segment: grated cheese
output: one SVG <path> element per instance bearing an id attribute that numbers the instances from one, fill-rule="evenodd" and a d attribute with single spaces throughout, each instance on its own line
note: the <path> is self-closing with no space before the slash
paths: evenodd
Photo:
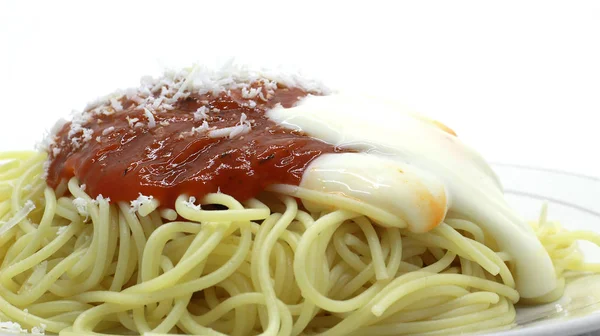
<path id="1" fill-rule="evenodd" d="M 110 203 L 111 199 L 108 197 L 104 198 L 102 194 L 99 194 L 94 201 L 93 199 L 92 202 L 92 203 L 98 205 L 100 202 L 105 201 L 108 203 Z"/>
<path id="2" fill-rule="evenodd" d="M 242 97 L 248 99 L 252 99 L 256 97 L 262 90 L 261 88 L 251 88 L 249 89 L 245 87 L 243 87 L 241 91 L 242 95 Z"/>
<path id="3" fill-rule="evenodd" d="M 72 203 L 76 208 L 78 212 L 81 216 L 88 217 L 89 215 L 87 208 L 87 201 L 83 198 L 79 197 L 74 199 L 73 199 Z"/>
<path id="4" fill-rule="evenodd" d="M 40 179 L 45 180 L 49 174 L 49 170 L 51 165 L 51 160 L 48 159 L 44 162 L 43 167 L 43 173 L 40 175 Z"/>
<path id="5" fill-rule="evenodd" d="M 69 122 L 63 118 L 59 118 L 50 130 L 51 131 L 46 131 L 42 140 L 36 144 L 36 148 L 41 151 L 46 151 L 53 146 L 56 142 L 58 132 Z"/>
<path id="6" fill-rule="evenodd" d="M 110 104 L 113 109 L 117 112 L 119 112 L 123 110 L 123 106 L 122 105 L 116 98 L 112 97 L 111 99 L 110 97 Z"/>
<path id="7" fill-rule="evenodd" d="M 162 96 L 157 99 L 156 98 L 152 104 L 152 109 L 154 110 L 159 108 L 165 98 L 166 97 Z"/>
<path id="8" fill-rule="evenodd" d="M 145 115 L 148 119 L 148 126 L 149 128 L 153 128 L 156 127 L 156 122 L 154 116 L 152 112 L 146 108 L 144 108 L 144 113 Z"/>
<path id="9" fill-rule="evenodd" d="M 203 106 L 199 108 L 194 112 L 194 120 L 197 121 L 206 119 L 208 117 L 207 113 L 208 109 L 204 106 Z"/>
<path id="10" fill-rule="evenodd" d="M 195 202 L 196 202 L 196 198 L 194 196 L 190 196 L 188 200 L 189 201 L 184 201 L 184 204 L 188 207 L 192 208 L 195 210 L 201 210 L 201 206 L 200 204 L 196 205 Z"/>
<path id="11" fill-rule="evenodd" d="M 204 133 L 209 130 L 209 126 L 207 122 L 208 121 L 203 121 L 203 123 L 198 127 L 193 127 L 191 131 L 191 134 L 197 133 L 201 134 Z"/>
<path id="12" fill-rule="evenodd" d="M 135 95 L 129 96 L 128 97 L 128 98 L 139 105 L 143 103 L 145 101 L 141 97 L 136 94 Z"/>
<path id="13" fill-rule="evenodd" d="M 138 123 L 139 119 L 137 118 L 131 118 L 128 116 L 126 116 L 126 120 L 128 121 L 129 126 L 133 128 L 137 121 Z"/>
<path id="14" fill-rule="evenodd" d="M 53 126 L 50 131 L 52 133 L 50 134 L 55 134 L 59 132 L 68 122 L 66 119 L 62 118 L 60 118 Z"/>
<path id="15" fill-rule="evenodd" d="M 266 102 L 267 100 L 268 99 L 264 96 L 262 90 L 260 93 L 259 91 L 258 97 L 262 100 Z"/>
<path id="16" fill-rule="evenodd" d="M 34 203 L 30 200 L 25 202 L 22 208 L 15 213 L 8 221 L 4 222 L 0 222 L 0 236 L 7 232 L 15 226 L 17 225 L 29 215 L 36 207 Z"/>
<path id="17" fill-rule="evenodd" d="M 24 334 L 28 333 L 28 329 L 23 329 L 19 323 L 7 321 L 5 322 L 0 322 L 0 331 L 14 334 L 18 334 L 22 333 Z"/>
<path id="18" fill-rule="evenodd" d="M 264 69 L 253 69 L 247 66 L 239 65 L 230 62 L 215 70 L 198 64 L 180 71 L 166 70 L 162 77 L 156 78 L 145 76 L 140 81 L 140 87 L 115 92 L 88 105 L 84 111 L 100 114 L 107 110 L 121 111 L 123 107 L 119 101 L 123 97 L 136 102 L 139 108 L 146 108 L 153 112 L 159 112 L 173 108 L 173 104 L 180 99 L 189 97 L 191 93 L 202 95 L 207 93 L 218 94 L 224 92 L 228 92 L 232 89 L 240 89 L 244 98 L 251 99 L 258 97 L 263 100 L 267 100 L 264 92 L 272 94 L 279 84 L 290 87 L 298 87 L 308 92 L 319 93 L 326 93 L 330 92 L 321 82 L 309 79 L 296 71 L 287 71 L 283 69 L 268 70 Z M 251 87 L 252 83 L 260 83 L 263 87 Z"/>
<path id="19" fill-rule="evenodd" d="M 245 113 L 241 113 L 240 122 L 234 126 L 219 129 L 211 130 L 207 135 L 212 138 L 216 138 L 227 137 L 231 139 L 244 134 L 248 133 L 251 129 L 251 125 L 249 121 L 247 121 L 247 117 Z"/>
<path id="20" fill-rule="evenodd" d="M 104 136 L 108 135 L 114 131 L 115 129 L 115 127 L 113 126 L 111 126 L 107 128 L 102 131 L 102 135 Z"/>
<path id="21" fill-rule="evenodd" d="M 233 127 L 228 127 L 219 129 L 211 130 L 212 131 L 208 132 L 208 136 L 211 138 L 225 138 L 230 136 L 233 131 L 236 127 L 237 126 L 231 126 Z"/>
<path id="22" fill-rule="evenodd" d="M 138 211 L 140 207 L 146 204 L 147 204 L 153 200 L 153 196 L 146 196 L 140 193 L 137 199 L 133 201 L 130 202 L 131 207 L 130 210 L 131 213 L 136 212 Z"/>
<path id="23" fill-rule="evenodd" d="M 31 334 L 36 335 L 45 335 L 45 331 L 47 327 L 47 325 L 43 323 L 41 323 L 39 327 L 33 327 L 31 330 Z"/>
<path id="24" fill-rule="evenodd" d="M 82 133 L 83 131 L 82 137 L 82 141 L 85 142 L 86 142 L 92 139 L 93 131 L 92 129 L 87 128 L 83 128 Z"/>
<path id="25" fill-rule="evenodd" d="M 0 322 L 0 333 L 17 334 L 24 334 L 39 336 L 45 335 L 45 331 L 47 327 L 46 324 L 41 323 L 39 327 L 32 327 L 30 334 L 29 334 L 27 329 L 22 328 L 20 324 L 16 322 L 7 321 L 3 322 Z M 26 309 L 23 311 L 28 315 L 28 310 Z"/>

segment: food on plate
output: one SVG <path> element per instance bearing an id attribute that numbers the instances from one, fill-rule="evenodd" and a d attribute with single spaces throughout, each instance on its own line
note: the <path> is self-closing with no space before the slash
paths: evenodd
<path id="1" fill-rule="evenodd" d="M 216 70 L 196 66 L 154 78 L 144 78 L 138 88 L 119 91 L 93 102 L 69 121 L 58 122 L 37 151 L 0 153 L 0 183 L 0 319 L 5 327 L 68 335 L 152 333 L 219 335 L 354 335 L 449 334 L 514 326 L 516 302 L 532 304 L 554 301 L 562 295 L 567 271 L 599 271 L 598 266 L 584 263 L 576 242 L 581 239 L 600 243 L 596 233 L 570 233 L 544 219 L 530 226 L 506 204 L 500 182 L 483 158 L 460 140 L 451 128 L 383 99 L 332 92 L 320 83 L 295 75 L 231 66 Z"/>

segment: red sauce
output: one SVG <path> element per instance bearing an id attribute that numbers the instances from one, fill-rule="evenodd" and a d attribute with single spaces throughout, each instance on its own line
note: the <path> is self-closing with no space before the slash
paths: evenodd
<path id="1" fill-rule="evenodd" d="M 309 163 L 321 154 L 338 151 L 335 147 L 296 131 L 285 129 L 277 125 L 265 116 L 265 111 L 278 103 L 289 108 L 307 93 L 300 89 L 279 87 L 264 101 L 256 98 L 256 107 L 250 108 L 239 90 L 232 90 L 230 94 L 194 96 L 179 100 L 172 110 L 155 113 L 156 126 L 152 129 L 147 126 L 148 120 L 134 102 L 122 98 L 123 110 L 110 115 L 101 114 L 82 126 L 93 130 L 93 137 L 78 148 L 74 148 L 68 136 L 70 124 L 65 125 L 57 135 L 56 147 L 60 148 L 58 155 L 51 155 L 47 183 L 54 188 L 63 180 L 76 176 L 81 183 L 86 185 L 86 192 L 94 197 L 100 194 L 114 201 L 129 201 L 137 199 L 140 193 L 154 196 L 163 207 L 173 207 L 177 197 L 184 194 L 200 199 L 208 193 L 220 191 L 243 201 L 256 195 L 269 185 L 281 183 L 298 185 L 304 171 Z M 209 138 L 206 133 L 191 133 L 192 127 L 200 127 L 202 120 L 194 121 L 194 112 L 203 105 L 209 109 L 207 121 L 210 127 L 222 128 L 234 126 L 240 122 L 241 113 L 245 113 L 252 126 L 249 133 L 233 138 Z M 145 126 L 136 128 L 131 127 L 127 117 L 139 119 Z M 103 136 L 103 131 L 113 126 L 115 131 Z M 100 142 L 95 140 L 100 135 Z"/>

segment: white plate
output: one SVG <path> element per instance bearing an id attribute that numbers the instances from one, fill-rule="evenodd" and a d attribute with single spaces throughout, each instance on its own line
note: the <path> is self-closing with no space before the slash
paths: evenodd
<path id="1" fill-rule="evenodd" d="M 600 179 L 558 171 L 504 164 L 493 164 L 494 168 L 497 172 L 504 186 L 507 199 L 511 205 L 527 219 L 534 219 L 538 217 L 540 209 L 545 200 L 549 203 L 549 219 L 562 221 L 563 226 L 571 230 L 587 230 L 600 232 Z M 529 308 L 518 308 L 517 313 L 517 328 L 487 335 L 500 336 L 509 336 L 584 335 L 600 336 L 600 275 L 593 281 L 586 280 L 584 291 L 580 290 L 583 286 L 571 286 L 567 288 L 566 295 L 560 301 L 547 305 Z M 594 246 L 582 245 L 587 261 L 600 262 L 600 248 Z M 0 336 L 10 336 L 1 333 Z"/>
<path id="2" fill-rule="evenodd" d="M 537 219 L 542 203 L 548 201 L 548 219 L 561 221 L 562 226 L 570 230 L 584 230 L 600 232 L 600 179 L 596 178 L 559 171 L 506 164 L 494 164 L 493 166 L 502 181 L 507 199 L 512 206 L 527 219 Z M 517 322 L 519 326 L 513 329 L 492 334 L 496 336 L 510 336 L 583 335 L 581 334 L 600 336 L 600 276 L 594 276 L 586 279 L 579 280 L 568 286 L 564 297 L 557 302 L 547 305 L 517 309 Z M 600 248 L 584 242 L 581 247 L 588 262 L 600 262 Z"/>

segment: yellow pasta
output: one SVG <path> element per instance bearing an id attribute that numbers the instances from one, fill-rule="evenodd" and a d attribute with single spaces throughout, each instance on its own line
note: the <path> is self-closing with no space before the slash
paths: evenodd
<path id="1" fill-rule="evenodd" d="M 145 335 L 190 334 L 217 335 L 364 335 L 445 334 L 508 327 L 514 323 L 514 304 L 520 300 L 509 265 L 510 259 L 504 252 L 489 248 L 496 245 L 474 222 L 452 217 L 428 233 L 412 233 L 396 223 L 381 227 L 367 215 L 375 215 L 378 221 L 397 220 L 370 208 L 352 208 L 352 204 L 339 204 L 328 195 L 280 185 L 271 188 L 267 199 L 254 199 L 243 204 L 225 194 L 209 194 L 200 204 L 221 204 L 226 210 L 205 210 L 189 207 L 183 194 L 177 201 L 175 209 L 159 209 L 155 202 L 132 213 L 128 205 L 88 196 L 74 177 L 68 184 L 68 193 L 56 191 L 46 186 L 42 176 L 45 154 L 18 152 L 0 154 L 5 163 L 0 168 L 0 262 L 0 320 L 18 322 L 22 327 L 67 335 L 121 334 L 140 333 Z M 600 235 L 587 232 L 567 232 L 554 223 L 546 221 L 544 216 L 532 226 L 554 262 L 561 282 L 567 270 L 599 272 L 599 265 L 583 263 L 575 241 L 586 240 L 600 245 Z M 311 202 L 338 206 L 330 211 L 310 214 L 300 208 L 292 196 Z M 85 199 L 85 211 L 80 211 L 74 203 L 75 198 Z M 547 297 L 559 295 L 562 287 Z"/>

